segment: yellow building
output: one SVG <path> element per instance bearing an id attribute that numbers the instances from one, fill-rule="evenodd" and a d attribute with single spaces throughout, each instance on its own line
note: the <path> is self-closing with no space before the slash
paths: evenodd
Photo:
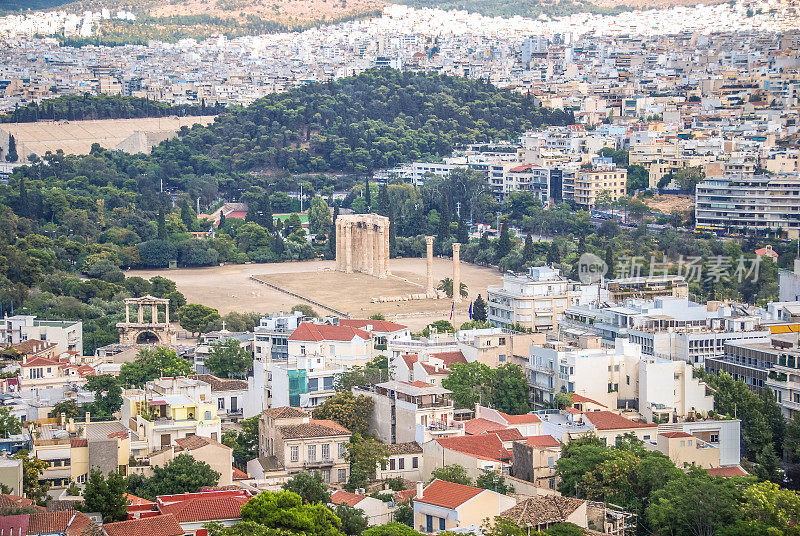
<path id="1" fill-rule="evenodd" d="M 471 526 L 481 526 L 487 519 L 491 520 L 517 504 L 514 498 L 491 491 L 436 479 L 422 490 L 422 483 L 417 484 L 417 494 L 414 500 L 414 529 L 427 534 Z"/>
<path id="2" fill-rule="evenodd" d="M 573 178 L 565 178 L 562 186 L 564 199 L 573 199 L 576 204 L 589 208 L 593 207 L 603 192 L 608 192 L 608 198 L 613 202 L 626 194 L 627 170 L 618 168 L 613 164 L 601 163 L 603 164 L 595 164 L 591 167 L 583 168 L 578 171 Z"/>

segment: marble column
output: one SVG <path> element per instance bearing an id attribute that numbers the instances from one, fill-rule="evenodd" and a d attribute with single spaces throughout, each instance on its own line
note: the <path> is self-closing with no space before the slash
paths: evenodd
<path id="1" fill-rule="evenodd" d="M 344 241 L 343 245 L 345 257 L 344 271 L 347 273 L 353 273 L 353 264 L 352 260 L 353 255 L 352 248 L 352 224 L 344 223 L 342 228 L 344 236 Z"/>
<path id="2" fill-rule="evenodd" d="M 460 277 L 460 251 L 461 243 L 453 243 L 453 292 L 453 300 L 457 303 L 461 302 L 460 289 L 461 280 Z"/>
<path id="3" fill-rule="evenodd" d="M 157 325 L 158 321 L 158 308 L 157 304 L 152 304 L 152 308 L 151 312 L 152 316 L 152 323 Z"/>
<path id="4" fill-rule="evenodd" d="M 129 303 L 126 302 L 125 305 L 125 323 L 130 323 L 130 316 Z"/>
<path id="5" fill-rule="evenodd" d="M 144 312 L 143 307 L 141 304 L 137 304 L 138 306 L 138 312 L 137 310 L 138 316 L 137 315 L 138 320 L 139 325 L 140 324 L 144 323 Z"/>
<path id="6" fill-rule="evenodd" d="M 433 252 L 434 236 L 425 236 L 426 244 L 426 273 L 427 277 L 426 284 L 426 294 L 429 296 L 434 296 L 436 292 L 435 288 L 433 272 Z"/>

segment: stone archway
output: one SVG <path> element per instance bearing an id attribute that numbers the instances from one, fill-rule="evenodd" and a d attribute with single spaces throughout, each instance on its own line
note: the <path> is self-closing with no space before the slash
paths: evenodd
<path id="1" fill-rule="evenodd" d="M 120 336 L 120 344 L 134 345 L 139 344 L 151 344 L 174 345 L 176 341 L 176 332 L 169 322 L 169 300 L 150 296 L 146 296 L 139 298 L 125 298 L 125 321 L 117 324 Z M 134 318 L 131 318 L 131 308 L 134 308 Z"/>
<path id="2" fill-rule="evenodd" d="M 145 331 L 140 331 L 136 337 L 136 344 L 155 344 L 160 342 L 160 339 L 157 334 L 149 330 L 143 330 Z"/>

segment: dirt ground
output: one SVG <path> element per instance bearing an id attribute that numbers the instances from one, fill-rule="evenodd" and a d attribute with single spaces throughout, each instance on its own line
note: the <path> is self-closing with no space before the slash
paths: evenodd
<path id="1" fill-rule="evenodd" d="M 253 15 L 263 19 L 284 22 L 305 22 L 319 20 L 329 20 L 380 9 L 389 2 L 382 0 L 283 0 L 268 2 L 264 0 L 185 0 L 178 2 L 159 2 L 150 9 L 150 15 L 157 16 L 188 15 L 204 14 L 224 18 L 241 18 L 248 15 Z"/>
<path id="2" fill-rule="evenodd" d="M 362 274 L 346 274 L 334 271 L 335 261 L 314 261 L 290 263 L 233 265 L 205 268 L 165 270 L 129 270 L 125 275 L 149 278 L 157 274 L 175 281 L 178 289 L 186 296 L 188 302 L 202 303 L 217 309 L 223 314 L 233 311 L 269 313 L 288 310 L 302 301 L 249 279 L 251 275 L 259 276 L 266 281 L 339 310 L 349 313 L 355 318 L 382 313 L 389 319 L 419 330 L 432 321 L 449 318 L 452 300 L 419 300 L 383 303 L 371 303 L 372 298 L 410 294 L 423 292 L 426 278 L 425 258 L 395 259 L 390 261 L 391 277 L 382 280 Z M 495 269 L 461 263 L 461 279 L 468 286 L 469 297 L 455 307 L 454 322 L 456 326 L 467 320 L 468 304 L 480 293 L 485 299 L 487 286 L 502 284 L 502 275 Z M 437 258 L 434 262 L 434 277 L 436 281 L 452 276 L 452 264 L 449 259 Z M 317 313 L 325 313 L 317 306 Z"/>
<path id="3" fill-rule="evenodd" d="M 652 210 L 666 214 L 671 214 L 673 211 L 688 212 L 694 209 L 694 197 L 687 195 L 660 195 L 656 194 L 651 198 L 643 198 L 642 201 L 646 203 Z"/>

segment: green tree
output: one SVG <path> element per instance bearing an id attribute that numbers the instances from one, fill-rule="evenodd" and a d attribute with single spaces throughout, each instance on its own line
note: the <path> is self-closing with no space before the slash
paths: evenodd
<path id="1" fill-rule="evenodd" d="M 83 494 L 84 501 L 81 509 L 85 512 L 99 512 L 102 516 L 104 524 L 118 521 L 123 521 L 127 519 L 127 511 L 126 482 L 124 477 L 118 472 L 111 472 L 106 478 L 99 469 L 93 469 L 90 473 Z"/>
<path id="2" fill-rule="evenodd" d="M 322 475 L 318 470 L 312 473 L 306 472 L 298 473 L 281 486 L 283 490 L 295 493 L 301 497 L 305 503 L 309 503 L 313 504 L 317 503 L 324 504 L 330 502 L 330 494 L 328 490 L 328 486 L 324 483 Z"/>
<path id="3" fill-rule="evenodd" d="M 230 338 L 214 342 L 210 346 L 210 354 L 205 361 L 205 366 L 214 374 L 223 378 L 239 378 L 246 377 L 248 371 L 252 368 L 253 360 L 251 352 L 241 346 L 238 339 Z"/>
<path id="4" fill-rule="evenodd" d="M 416 531 L 408 525 L 395 521 L 383 525 L 371 527 L 365 530 L 362 534 L 362 536 L 422 536 L 422 534 Z"/>
<path id="5" fill-rule="evenodd" d="M 460 465 L 445 465 L 445 466 L 434 469 L 431 474 L 430 482 L 436 479 L 459 484 L 471 486 L 474 484 L 472 480 L 468 475 L 466 469 Z"/>
<path id="6" fill-rule="evenodd" d="M 122 395 L 122 390 L 116 377 L 104 373 L 103 375 L 91 376 L 84 386 L 85 390 L 90 391 L 94 393 L 95 399 L 91 406 L 93 412 L 99 416 L 107 417 L 119 410 L 123 402 Z"/>
<path id="7" fill-rule="evenodd" d="M 5 157 L 5 161 L 12 163 L 17 162 L 19 158 L 16 147 L 16 141 L 13 135 L 9 134 L 8 146 L 8 150 Z"/>
<path id="8" fill-rule="evenodd" d="M 495 369 L 492 390 L 491 404 L 493 408 L 514 415 L 524 414 L 530 412 L 530 404 L 528 392 L 528 385 L 525 373 L 519 365 L 507 363 Z"/>
<path id="9" fill-rule="evenodd" d="M 414 521 L 414 512 L 413 505 L 409 502 L 405 502 L 398 505 L 396 509 L 394 518 L 395 522 L 401 523 L 409 527 L 413 527 Z"/>
<path id="10" fill-rule="evenodd" d="M 555 408 L 562 409 L 572 407 L 573 403 L 573 399 L 572 394 L 568 393 L 559 392 L 554 396 L 553 400 L 553 404 Z"/>
<path id="11" fill-rule="evenodd" d="M 204 462 L 195 460 L 190 454 L 179 454 L 172 460 L 168 462 L 163 466 L 153 466 L 153 476 L 142 479 L 135 479 L 129 476 L 128 491 L 133 494 L 152 501 L 159 495 L 168 495 L 184 493 L 195 493 L 200 491 L 204 488 L 217 485 L 220 475 Z"/>
<path id="12" fill-rule="evenodd" d="M 372 416 L 375 401 L 370 397 L 364 395 L 354 396 L 351 390 L 340 390 L 333 396 L 327 399 L 312 412 L 315 419 L 326 419 L 335 421 L 355 434 L 366 435 L 369 430 L 369 422 Z"/>
<path id="13" fill-rule="evenodd" d="M 785 433 L 784 448 L 786 451 L 789 461 L 796 464 L 800 462 L 800 412 L 795 412 L 792 418 L 786 426 Z"/>
<path id="14" fill-rule="evenodd" d="M 443 279 L 442 279 L 436 289 L 443 291 L 449 299 L 453 297 L 453 280 L 448 277 Z M 460 294 L 462 298 L 466 298 L 468 295 L 468 291 L 467 286 L 464 282 L 460 282 Z"/>
<path id="15" fill-rule="evenodd" d="M 318 318 L 319 316 L 315 310 L 311 306 L 307 304 L 297 304 L 290 309 L 292 313 L 300 311 L 305 317 L 314 318 Z"/>
<path id="16" fill-rule="evenodd" d="M 317 196 L 312 199 L 308 215 L 309 227 L 310 232 L 316 234 L 322 234 L 327 235 L 332 229 L 333 223 L 329 206 L 322 197 Z"/>
<path id="17" fill-rule="evenodd" d="M 341 528 L 343 533 L 349 536 L 359 536 L 366 530 L 369 524 L 367 517 L 361 509 L 355 508 L 345 504 L 340 504 L 335 507 L 334 512 L 337 517 L 341 520 Z"/>
<path id="18" fill-rule="evenodd" d="M 510 253 L 514 247 L 514 241 L 511 235 L 507 224 L 502 224 L 500 234 L 495 251 L 495 259 L 498 261 Z"/>
<path id="19" fill-rule="evenodd" d="M 569 442 L 562 447 L 562 454 L 556 464 L 556 474 L 560 479 L 558 489 L 563 495 L 580 496 L 581 492 L 578 487 L 584 475 L 588 474 L 610 457 L 610 449 L 606 447 L 603 441 L 593 435 L 587 435 Z"/>
<path id="20" fill-rule="evenodd" d="M 242 430 L 239 431 L 231 429 L 224 432 L 222 438 L 222 443 L 233 449 L 233 456 L 236 463 L 243 464 L 250 460 L 257 457 L 258 453 L 259 423 L 259 415 L 240 421 Z"/>
<path id="21" fill-rule="evenodd" d="M 495 372 L 485 364 L 476 361 L 469 364 L 455 363 L 450 366 L 450 375 L 442 381 L 442 386 L 452 392 L 451 398 L 457 408 L 474 409 L 476 404 L 488 405 L 492 400 L 493 395 L 492 388 L 494 381 Z"/>
<path id="22" fill-rule="evenodd" d="M 711 536 L 724 527 L 734 524 L 742 518 L 742 511 L 739 506 L 743 496 L 743 488 L 749 480 L 736 478 L 727 479 L 709 476 L 704 469 L 692 468 L 687 474 L 671 480 L 660 490 L 655 492 L 646 511 L 646 517 L 650 525 L 658 528 L 658 533 L 679 536 Z"/>
<path id="23" fill-rule="evenodd" d="M 20 434 L 22 430 L 22 426 L 20 420 L 12 414 L 10 408 L 6 407 L 0 407 L 0 437 L 6 438 L 12 435 Z"/>
<path id="24" fill-rule="evenodd" d="M 477 322 L 487 322 L 487 305 L 479 293 L 473 304 L 472 319 Z"/>
<path id="25" fill-rule="evenodd" d="M 73 398 L 68 400 L 63 400 L 55 404 L 53 410 L 49 413 L 49 417 L 54 418 L 60 418 L 60 415 L 63 413 L 67 419 L 71 418 L 78 419 L 83 415 L 75 400 Z"/>
<path id="26" fill-rule="evenodd" d="M 192 373 L 192 366 L 190 362 L 178 356 L 174 349 L 163 347 L 155 347 L 151 348 L 143 348 L 139 350 L 136 360 L 122 365 L 118 379 L 122 386 L 132 386 L 140 389 L 149 381 L 162 377 L 171 377 L 186 376 Z"/>
<path id="27" fill-rule="evenodd" d="M 376 472 L 378 464 L 384 465 L 389 455 L 388 448 L 382 443 L 371 437 L 361 435 L 357 433 L 353 433 L 350 440 L 346 445 L 345 459 L 350 463 L 350 476 L 346 488 L 352 490 L 365 487 L 368 482 L 375 479 Z"/>
<path id="28" fill-rule="evenodd" d="M 40 481 L 39 478 L 49 466 L 48 462 L 40 460 L 34 456 L 30 456 L 28 451 L 24 449 L 14 454 L 14 458 L 22 460 L 23 470 L 23 492 L 24 496 L 38 503 L 43 503 L 50 485 L 47 481 Z"/>
<path id="29" fill-rule="evenodd" d="M 561 257 L 560 251 L 557 245 L 555 239 L 551 243 L 547 254 L 546 261 L 548 265 L 554 266 L 560 263 Z"/>
<path id="30" fill-rule="evenodd" d="M 547 528 L 544 533 L 549 536 L 583 536 L 587 533 L 579 526 L 570 522 L 564 522 L 562 523 L 558 523 Z"/>
<path id="31" fill-rule="evenodd" d="M 169 279 L 159 276 L 154 276 L 149 280 L 150 284 L 150 294 L 159 298 L 166 298 L 168 294 L 177 291 L 176 283 Z"/>
<path id="32" fill-rule="evenodd" d="M 507 495 L 514 492 L 513 486 L 506 484 L 505 479 L 502 475 L 494 471 L 483 470 L 481 475 L 476 480 L 476 487 L 493 491 L 502 494 Z"/>
<path id="33" fill-rule="evenodd" d="M 341 536 L 341 521 L 325 506 L 321 504 L 304 504 L 302 499 L 298 494 L 287 491 L 273 492 L 264 491 L 249 500 L 241 509 L 241 519 L 246 522 L 250 521 L 269 528 L 286 530 L 289 534 L 303 534 L 319 536 Z"/>
<path id="34" fill-rule="evenodd" d="M 191 303 L 182 307 L 180 311 L 179 320 L 180 326 L 192 333 L 198 333 L 204 330 L 209 323 L 219 319 L 220 316 L 217 310 L 200 304 Z"/>
<path id="35" fill-rule="evenodd" d="M 535 254 L 533 244 L 532 237 L 529 232 L 526 236 L 523 249 L 523 261 L 526 263 L 531 263 L 535 258 Z"/>
<path id="36" fill-rule="evenodd" d="M 628 195 L 633 195 L 638 190 L 649 188 L 649 173 L 647 169 L 639 165 L 630 165 L 627 169 L 628 173 L 627 178 L 627 183 L 626 187 Z"/>
<path id="37" fill-rule="evenodd" d="M 775 483 L 761 482 L 747 487 L 743 492 L 744 505 L 743 503 L 744 516 L 749 520 L 780 530 L 782 534 L 798 534 L 800 530 L 800 492 L 784 489 Z"/>

